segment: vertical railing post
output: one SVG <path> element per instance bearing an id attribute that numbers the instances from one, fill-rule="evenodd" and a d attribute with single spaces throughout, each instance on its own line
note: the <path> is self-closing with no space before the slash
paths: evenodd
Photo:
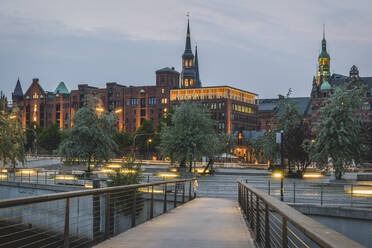
<path id="1" fill-rule="evenodd" d="M 57 171 L 55 171 L 54 176 L 54 184 L 56 184 L 56 179 Z"/>
<path id="2" fill-rule="evenodd" d="M 154 185 L 152 185 L 151 195 L 151 199 L 150 212 L 150 219 L 152 219 L 154 214 Z"/>
<path id="3" fill-rule="evenodd" d="M 353 206 L 353 190 L 354 186 L 352 183 L 351 185 L 350 200 L 350 204 L 352 208 Z"/>
<path id="4" fill-rule="evenodd" d="M 193 198 L 194 200 L 196 197 L 196 187 L 193 186 L 194 195 Z M 195 180 L 197 179 L 193 180 L 193 184 L 196 185 L 197 180 Z"/>
<path id="5" fill-rule="evenodd" d="M 70 207 L 70 198 L 66 198 L 65 209 L 65 217 L 64 234 L 64 248 L 68 248 L 69 246 L 70 241 L 69 236 L 69 225 Z"/>
<path id="6" fill-rule="evenodd" d="M 272 194 L 271 193 L 271 182 L 272 181 L 268 180 L 268 195 Z"/>
<path id="7" fill-rule="evenodd" d="M 182 203 L 186 202 L 185 201 L 185 187 L 186 181 L 184 181 L 183 184 L 182 198 Z"/>
<path id="8" fill-rule="evenodd" d="M 256 196 L 256 224 L 255 222 L 256 226 L 256 241 L 259 242 L 260 240 L 260 213 L 259 198 L 257 194 Z"/>
<path id="9" fill-rule="evenodd" d="M 270 229 L 269 222 L 270 224 L 269 217 L 269 207 L 267 203 L 265 205 L 265 247 L 268 248 L 270 247 Z"/>
<path id="10" fill-rule="evenodd" d="M 45 184 L 47 184 L 47 171 L 44 171 L 45 175 Z"/>
<path id="11" fill-rule="evenodd" d="M 164 202 L 163 209 L 163 213 L 167 212 L 167 183 L 165 183 L 164 186 Z"/>
<path id="12" fill-rule="evenodd" d="M 288 243 L 287 228 L 287 220 L 283 215 L 282 220 L 282 247 L 288 247 Z"/>
<path id="13" fill-rule="evenodd" d="M 106 239 L 110 237 L 111 235 L 110 236 L 111 215 L 110 210 L 111 212 L 111 195 L 112 194 L 108 193 L 106 195 L 106 203 L 105 220 L 105 237 Z"/>
<path id="14" fill-rule="evenodd" d="M 189 199 L 188 199 L 190 202 L 191 198 L 191 188 L 192 180 L 190 180 L 189 185 Z"/>
<path id="15" fill-rule="evenodd" d="M 31 177 L 30 179 L 31 173 L 30 172 L 28 173 L 29 183 L 31 183 Z"/>
<path id="16" fill-rule="evenodd" d="M 253 227 L 253 210 L 254 212 L 253 207 L 253 193 L 254 192 L 250 191 L 250 224 L 252 229 Z"/>
<path id="17" fill-rule="evenodd" d="M 174 208 L 176 208 L 177 204 L 177 187 L 178 183 L 175 183 L 174 194 Z"/>
<path id="18" fill-rule="evenodd" d="M 131 223 L 132 227 L 135 227 L 136 225 L 136 191 L 138 190 L 134 189 L 133 192 L 133 196 L 132 211 L 132 216 L 131 216 L 132 218 Z"/>
<path id="19" fill-rule="evenodd" d="M 238 202 L 241 208 L 241 185 L 242 184 L 238 183 Z"/>
<path id="20" fill-rule="evenodd" d="M 293 183 L 293 203 L 297 202 L 296 201 L 296 185 L 294 181 Z"/>
<path id="21" fill-rule="evenodd" d="M 36 184 L 38 184 L 39 172 L 37 169 L 37 179 L 36 177 L 37 181 L 36 179 Z"/>
<path id="22" fill-rule="evenodd" d="M 321 200 L 321 206 L 323 206 L 323 183 L 321 183 L 321 196 L 320 194 Z"/>
<path id="23" fill-rule="evenodd" d="M 23 175 L 22 171 L 20 171 L 21 176 L 21 180 L 20 180 L 22 184 L 23 179 Z"/>
<path id="24" fill-rule="evenodd" d="M 246 188 L 245 187 L 246 192 L 245 197 L 246 213 L 246 218 L 249 219 L 249 215 L 248 217 L 249 213 L 249 190 Z"/>

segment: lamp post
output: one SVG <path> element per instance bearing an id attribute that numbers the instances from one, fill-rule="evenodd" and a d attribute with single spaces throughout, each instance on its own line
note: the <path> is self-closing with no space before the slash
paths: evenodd
<path id="1" fill-rule="evenodd" d="M 276 133 L 276 143 L 279 143 L 280 145 L 281 163 L 281 170 L 282 168 L 281 175 L 281 180 L 280 191 L 281 201 L 284 201 L 284 184 L 283 180 L 284 176 L 284 165 L 283 148 L 283 135 L 284 131 L 282 130 L 281 129 L 280 133 Z"/>
<path id="2" fill-rule="evenodd" d="M 29 130 L 33 132 L 34 133 L 34 137 L 35 151 L 35 155 L 37 155 L 37 135 L 35 130 L 30 128 L 26 128 L 24 129 Z"/>
<path id="3" fill-rule="evenodd" d="M 193 161 L 194 167 L 193 165 L 194 169 L 194 176 L 196 176 L 196 168 L 195 153 L 196 145 L 193 141 L 192 143 L 193 149 Z"/>
<path id="4" fill-rule="evenodd" d="M 149 146 L 152 141 L 151 137 L 150 139 L 147 140 L 147 156 L 149 160 Z"/>
<path id="5" fill-rule="evenodd" d="M 143 134 L 135 134 L 133 140 L 134 151 L 133 152 L 133 159 L 135 160 L 136 145 L 136 139 L 138 136 L 153 135 L 153 133 L 147 133 Z"/>

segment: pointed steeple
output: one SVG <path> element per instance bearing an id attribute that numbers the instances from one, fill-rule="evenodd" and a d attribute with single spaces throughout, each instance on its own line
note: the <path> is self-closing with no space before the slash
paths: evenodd
<path id="1" fill-rule="evenodd" d="M 20 83 L 19 76 L 14 90 L 13 95 L 14 96 L 22 97 L 23 95 L 23 91 Z"/>
<path id="2" fill-rule="evenodd" d="M 197 44 L 195 47 L 195 69 L 196 75 L 195 79 L 196 83 L 196 87 L 201 87 L 201 83 L 199 75 L 198 57 L 197 48 Z"/>
<path id="3" fill-rule="evenodd" d="M 191 42 L 190 31 L 189 18 L 189 14 L 187 14 L 188 18 L 187 29 L 186 38 L 185 49 L 185 53 L 189 53 L 191 52 L 192 54 L 191 47 Z"/>
<path id="4" fill-rule="evenodd" d="M 325 36 L 325 24 L 323 24 L 323 32 L 322 47 L 321 54 L 320 52 L 319 58 L 327 58 L 329 59 L 330 57 L 327 51 L 327 47 Z"/>

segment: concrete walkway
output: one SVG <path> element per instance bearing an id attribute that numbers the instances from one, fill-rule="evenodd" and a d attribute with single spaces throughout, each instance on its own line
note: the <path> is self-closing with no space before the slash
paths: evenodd
<path id="1" fill-rule="evenodd" d="M 227 199 L 207 198 L 197 198 L 167 213 L 142 224 L 108 240 L 95 246 L 97 248 L 169 248 L 173 247 L 180 248 L 207 248 L 211 247 L 216 248 L 244 248 L 255 247 L 252 239 L 245 222 L 239 209 L 236 201 Z"/>

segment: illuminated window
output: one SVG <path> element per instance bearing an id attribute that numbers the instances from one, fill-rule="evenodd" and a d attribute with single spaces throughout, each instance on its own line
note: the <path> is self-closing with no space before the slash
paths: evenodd
<path id="1" fill-rule="evenodd" d="M 164 94 L 164 90 L 163 87 L 161 91 L 162 93 L 163 94 Z"/>
<path id="2" fill-rule="evenodd" d="M 161 101 L 162 104 L 167 104 L 167 98 L 162 98 Z"/>
<path id="3" fill-rule="evenodd" d="M 185 79 L 185 87 L 188 87 L 189 85 L 188 79 Z"/>
<path id="4" fill-rule="evenodd" d="M 192 67 L 193 65 L 193 61 L 191 59 L 189 62 L 189 66 Z"/>
<path id="5" fill-rule="evenodd" d="M 33 99 L 38 99 L 39 97 L 37 93 L 35 93 L 34 92 Z"/>
<path id="6" fill-rule="evenodd" d="M 193 86 L 193 79 L 190 79 L 190 86 Z"/>
<path id="7" fill-rule="evenodd" d="M 167 108 L 164 108 L 163 112 L 166 113 L 167 112 Z"/>

